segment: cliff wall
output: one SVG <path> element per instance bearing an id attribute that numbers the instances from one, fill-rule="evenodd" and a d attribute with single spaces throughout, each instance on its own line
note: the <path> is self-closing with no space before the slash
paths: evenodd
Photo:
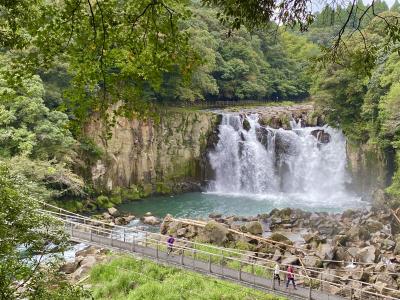
<path id="1" fill-rule="evenodd" d="M 203 179 L 202 156 L 205 151 L 209 137 L 217 126 L 218 115 L 209 112 L 201 111 L 169 110 L 162 115 L 159 121 L 151 120 L 140 120 L 135 118 L 129 119 L 122 117 L 117 118 L 115 126 L 111 129 L 112 137 L 107 141 L 101 138 L 102 126 L 101 121 L 94 121 L 86 127 L 86 134 L 92 137 L 105 153 L 102 159 L 97 161 L 91 169 L 93 183 L 96 188 L 110 191 L 120 188 L 130 189 L 131 197 L 141 197 L 156 193 L 166 194 L 196 189 Z"/>

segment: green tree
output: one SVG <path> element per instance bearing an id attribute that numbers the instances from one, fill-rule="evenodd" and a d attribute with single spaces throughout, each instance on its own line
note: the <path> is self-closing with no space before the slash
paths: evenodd
<path id="1" fill-rule="evenodd" d="M 61 274 L 57 272 L 56 259 L 54 252 L 54 246 L 61 252 L 67 247 L 68 243 L 62 228 L 53 218 L 39 213 L 40 205 L 37 200 L 43 200 L 43 189 L 19 175 L 12 175 L 4 163 L 0 161 L 0 262 L 0 299 L 80 299 L 87 294 L 78 286 L 71 286 Z"/>
<path id="2" fill-rule="evenodd" d="M 43 99 L 45 91 L 40 77 L 36 75 L 20 78 L 18 74 L 12 74 L 11 65 L 8 60 L 0 56 L 0 141 L 1 149 L 0 154 L 5 157 L 10 157 L 16 155 L 25 155 L 33 158 L 48 159 L 54 158 L 59 159 L 66 154 L 71 153 L 71 148 L 75 142 L 71 134 L 67 128 L 68 118 L 64 113 L 57 111 L 52 111 L 45 106 Z"/>

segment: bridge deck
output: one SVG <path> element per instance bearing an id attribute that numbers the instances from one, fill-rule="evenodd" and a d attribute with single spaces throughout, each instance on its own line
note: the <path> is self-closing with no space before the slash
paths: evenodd
<path id="1" fill-rule="evenodd" d="M 158 247 L 143 246 L 143 242 L 125 241 L 107 236 L 98 235 L 96 233 L 78 230 L 71 227 L 68 231 L 72 241 L 86 243 L 100 247 L 118 250 L 134 254 L 138 254 L 157 261 L 170 265 L 182 267 L 199 273 L 206 274 L 236 282 L 242 285 L 247 286 L 292 299 L 338 300 L 343 300 L 344 298 L 334 295 L 330 295 L 320 291 L 312 290 L 308 288 L 298 287 L 295 291 L 291 285 L 287 290 L 284 281 L 282 281 L 280 287 L 275 281 L 275 285 L 273 280 L 240 270 L 235 270 L 222 265 L 204 261 L 173 252 L 169 255 L 164 251 Z"/>

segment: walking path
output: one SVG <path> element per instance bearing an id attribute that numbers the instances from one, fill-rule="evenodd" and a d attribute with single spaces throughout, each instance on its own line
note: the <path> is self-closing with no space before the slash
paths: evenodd
<path id="1" fill-rule="evenodd" d="M 221 248 L 211 245 L 192 242 L 185 240 L 177 240 L 174 245 L 174 251 L 168 256 L 166 244 L 167 237 L 162 235 L 132 228 L 113 225 L 58 209 L 60 211 L 39 210 L 43 213 L 49 214 L 63 222 L 65 230 L 72 241 L 85 243 L 97 246 L 140 255 L 161 263 L 180 267 L 204 274 L 236 282 L 240 284 L 292 299 L 338 300 L 347 299 L 396 300 L 396 298 L 376 293 L 371 289 L 367 290 L 342 284 L 337 280 L 329 281 L 318 278 L 311 278 L 308 274 L 316 271 L 306 269 L 305 276 L 299 272 L 296 276 L 298 283 L 302 283 L 295 291 L 291 285 L 287 290 L 284 282 L 279 286 L 276 281 L 271 280 L 273 271 L 272 267 L 267 265 L 261 259 L 249 257 L 232 249 Z M 374 287 L 361 282 L 355 282 L 369 288 Z M 286 277 L 286 272 L 281 270 L 281 278 Z M 336 296 L 329 291 L 335 291 Z"/>

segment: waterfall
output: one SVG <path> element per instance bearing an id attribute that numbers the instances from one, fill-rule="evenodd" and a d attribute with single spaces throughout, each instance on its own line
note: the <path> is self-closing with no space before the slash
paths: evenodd
<path id="1" fill-rule="evenodd" d="M 257 198 L 275 199 L 277 201 L 304 201 L 309 205 L 325 203 L 329 205 L 345 205 L 356 198 L 346 190 L 346 185 L 351 182 L 346 170 L 347 159 L 345 138 L 341 131 L 328 126 L 320 127 L 301 127 L 301 122 L 291 121 L 291 130 L 277 129 L 261 126 L 258 121 L 258 114 L 245 115 L 231 114 L 224 114 L 219 129 L 219 140 L 214 150 L 208 154 L 210 163 L 215 173 L 215 180 L 210 184 L 209 191 L 224 194 L 253 196 Z"/>

